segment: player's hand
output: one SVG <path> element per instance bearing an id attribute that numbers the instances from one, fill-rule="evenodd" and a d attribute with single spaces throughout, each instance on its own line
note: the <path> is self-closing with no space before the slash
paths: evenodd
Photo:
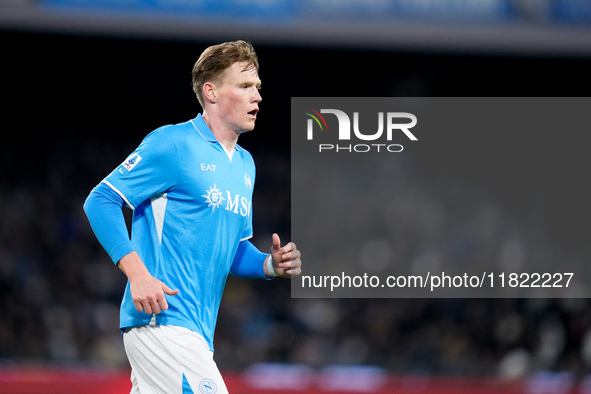
<path id="1" fill-rule="evenodd" d="M 178 289 L 172 290 L 166 284 L 154 277 L 148 274 L 146 277 L 137 278 L 133 281 L 130 280 L 130 291 L 132 296 L 132 300 L 138 312 L 144 312 L 149 315 L 153 313 L 157 314 L 168 309 L 168 305 L 165 294 L 173 296 L 177 294 L 180 291 Z"/>
<path id="2" fill-rule="evenodd" d="M 149 315 L 153 313 L 157 314 L 164 310 L 168 310 L 168 304 L 165 295 L 175 296 L 180 290 L 172 290 L 164 283 L 151 275 L 138 255 L 135 250 L 118 261 L 118 266 L 127 276 L 129 280 L 132 300 L 138 312 L 144 312 Z"/>
<path id="3" fill-rule="evenodd" d="M 271 256 L 273 263 L 273 267 L 278 276 L 289 278 L 293 276 L 300 275 L 301 271 L 301 254 L 294 243 L 290 242 L 281 248 L 281 242 L 279 237 L 275 232 L 273 235 L 273 244 L 271 250 Z"/>

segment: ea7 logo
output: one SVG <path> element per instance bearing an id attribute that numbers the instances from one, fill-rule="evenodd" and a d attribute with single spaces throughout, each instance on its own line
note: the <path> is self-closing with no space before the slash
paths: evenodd
<path id="1" fill-rule="evenodd" d="M 373 141 L 379 139 L 384 134 L 384 127 L 386 130 L 386 137 L 388 141 L 392 141 L 394 131 L 401 131 L 411 140 L 416 141 L 417 139 L 409 130 L 417 124 L 417 119 L 415 115 L 405 112 L 378 112 L 378 129 L 376 132 L 367 134 L 360 131 L 359 126 L 359 112 L 353 112 L 353 134 L 359 139 L 365 141 Z M 318 124 L 321 130 L 328 129 L 327 123 L 321 114 L 334 114 L 337 118 L 339 127 L 338 132 L 338 140 L 351 140 L 351 122 L 349 116 L 343 111 L 336 109 L 321 109 L 320 113 L 311 109 L 306 109 L 311 112 L 304 112 L 311 117 L 307 123 L 307 140 L 313 140 L 314 134 L 314 121 Z M 404 122 L 405 118 L 408 121 Z M 386 122 L 386 127 L 383 126 Z"/>

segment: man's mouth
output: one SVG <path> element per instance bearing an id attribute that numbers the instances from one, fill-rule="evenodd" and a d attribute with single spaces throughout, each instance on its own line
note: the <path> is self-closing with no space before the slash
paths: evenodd
<path id="1" fill-rule="evenodd" d="M 254 110 L 248 112 L 248 114 L 254 117 L 256 117 L 257 113 L 258 113 L 258 109 L 254 109 Z"/>

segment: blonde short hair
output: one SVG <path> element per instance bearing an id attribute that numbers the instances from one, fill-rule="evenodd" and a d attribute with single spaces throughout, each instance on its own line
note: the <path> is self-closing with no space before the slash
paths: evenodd
<path id="1" fill-rule="evenodd" d="M 192 79 L 193 89 L 202 107 L 204 107 L 203 90 L 203 85 L 207 82 L 219 82 L 224 71 L 235 63 L 242 62 L 247 62 L 246 70 L 253 68 L 258 72 L 259 66 L 257 56 L 253 47 L 250 43 L 240 40 L 239 41 L 227 42 L 209 47 L 205 49 L 195 64 L 192 71 Z"/>

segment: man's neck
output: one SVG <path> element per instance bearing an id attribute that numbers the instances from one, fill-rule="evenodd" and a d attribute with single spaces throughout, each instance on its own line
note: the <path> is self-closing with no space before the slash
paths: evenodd
<path id="1" fill-rule="evenodd" d="M 218 142 L 222 145 L 227 152 L 231 152 L 234 150 L 238 140 L 239 134 L 227 128 L 223 122 L 216 122 L 216 117 L 211 117 L 204 111 L 202 116 L 205 122 Z"/>

